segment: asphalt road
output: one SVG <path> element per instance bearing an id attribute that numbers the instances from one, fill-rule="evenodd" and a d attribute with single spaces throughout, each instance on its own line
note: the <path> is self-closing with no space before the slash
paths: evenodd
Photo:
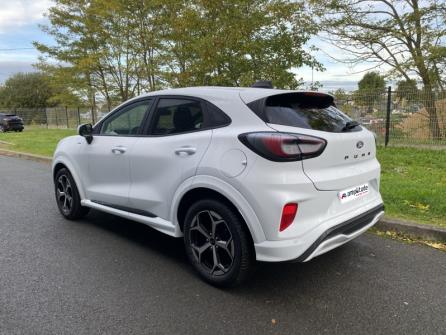
<path id="1" fill-rule="evenodd" d="M 181 241 L 167 237 L 145 226 L 96 212 L 91 212 L 84 221 L 67 222 L 58 213 L 52 192 L 52 184 L 49 165 L 0 156 L 0 334 L 309 334 L 446 334 L 446 253 L 426 247 L 406 244 L 366 234 L 345 246 L 305 264 L 273 264 L 259 263 L 254 278 L 244 286 L 226 291 L 214 288 L 200 281 L 187 263 Z"/>

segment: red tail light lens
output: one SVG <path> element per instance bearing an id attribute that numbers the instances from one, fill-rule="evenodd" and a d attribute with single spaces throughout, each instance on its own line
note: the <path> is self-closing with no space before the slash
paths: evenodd
<path id="1" fill-rule="evenodd" d="M 283 208 L 282 214 L 279 231 L 281 232 L 283 231 L 291 225 L 296 215 L 298 207 L 298 204 L 294 203 L 288 203 L 290 204 L 286 204 Z"/>
<path id="2" fill-rule="evenodd" d="M 315 157 L 321 154 L 325 148 L 326 142 L 324 139 L 312 136 L 299 134 L 292 134 L 276 132 L 254 132 L 239 135 L 239 140 L 252 150 L 264 158 L 274 161 L 295 161 Z"/>

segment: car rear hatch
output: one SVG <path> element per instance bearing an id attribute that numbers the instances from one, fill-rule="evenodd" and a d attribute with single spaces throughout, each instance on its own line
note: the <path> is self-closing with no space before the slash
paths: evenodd
<path id="1" fill-rule="evenodd" d="M 380 170 L 380 166 L 376 158 L 376 148 L 373 134 L 353 121 L 346 115 L 336 108 L 332 96 L 316 92 L 296 92 L 277 94 L 250 102 L 248 106 L 266 122 L 269 127 L 280 132 L 301 134 L 319 137 L 327 141 L 327 145 L 319 156 L 302 160 L 301 162 L 304 172 L 313 183 L 317 189 L 325 191 L 334 190 L 339 191 L 353 187 L 366 185 L 371 182 L 377 189 Z"/>

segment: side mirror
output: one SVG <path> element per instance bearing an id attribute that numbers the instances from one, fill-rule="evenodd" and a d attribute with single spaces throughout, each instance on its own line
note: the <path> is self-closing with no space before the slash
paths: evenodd
<path id="1" fill-rule="evenodd" d="M 92 124 L 83 124 L 78 127 L 78 134 L 86 139 L 86 140 L 89 145 L 93 141 L 93 137 L 92 132 L 93 134 L 93 128 Z"/>

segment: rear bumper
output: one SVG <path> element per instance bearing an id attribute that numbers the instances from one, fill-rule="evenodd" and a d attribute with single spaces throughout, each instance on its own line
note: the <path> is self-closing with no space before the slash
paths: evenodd
<path id="1" fill-rule="evenodd" d="M 384 206 L 382 204 L 362 214 L 329 229 L 324 233 L 300 256 L 295 261 L 305 262 L 310 260 L 315 257 L 331 250 L 355 238 L 363 233 L 379 221 L 379 220 L 384 214 Z"/>
<path id="2" fill-rule="evenodd" d="M 372 207 L 340 223 L 337 223 L 326 229 L 322 227 L 308 236 L 304 236 L 297 239 L 273 241 L 265 241 L 255 245 L 257 260 L 262 261 L 277 262 L 294 260 L 292 261 L 306 262 L 317 256 L 325 253 L 346 243 L 362 234 L 379 221 L 384 214 L 384 205 L 381 203 Z"/>

